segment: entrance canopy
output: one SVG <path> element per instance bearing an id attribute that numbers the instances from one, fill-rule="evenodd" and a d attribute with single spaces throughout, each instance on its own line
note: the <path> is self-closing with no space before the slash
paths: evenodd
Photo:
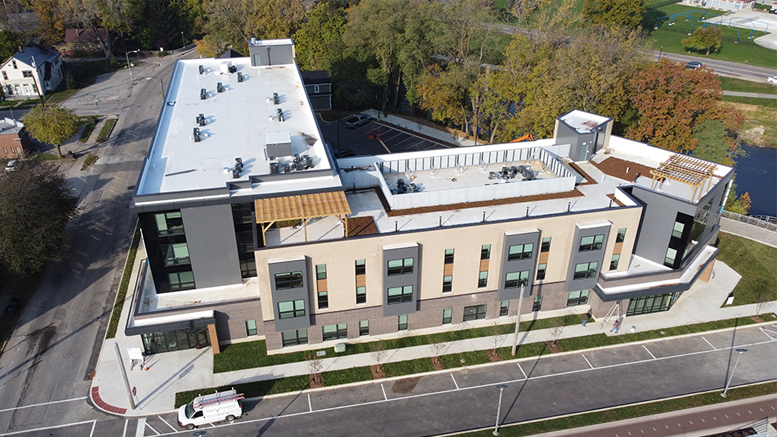
<path id="1" fill-rule="evenodd" d="M 348 236 L 348 222 L 347 217 L 351 212 L 344 191 L 334 191 L 319 193 L 259 199 L 255 200 L 255 210 L 257 223 L 262 225 L 263 243 L 266 244 L 265 233 L 273 224 L 279 221 L 302 220 L 305 227 L 305 239 L 307 243 L 307 231 L 306 224 L 308 219 L 319 217 L 335 216 L 345 225 L 345 235 Z"/>

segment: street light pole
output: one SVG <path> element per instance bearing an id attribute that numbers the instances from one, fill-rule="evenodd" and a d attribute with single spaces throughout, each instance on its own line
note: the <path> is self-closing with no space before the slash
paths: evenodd
<path id="1" fill-rule="evenodd" d="M 501 413 L 501 406 L 503 391 L 508 386 L 506 385 L 500 385 L 496 387 L 499 388 L 499 399 L 496 419 L 495 426 L 493 433 L 494 437 L 499 435 L 498 428 L 499 424 L 499 420 Z"/>
<path id="2" fill-rule="evenodd" d="M 135 51 L 125 52 L 125 57 L 127 62 L 129 73 L 131 85 L 132 84 L 134 83 L 132 78 L 131 65 L 129 61 L 128 54 L 133 53 L 137 53 L 141 50 L 133 50 Z"/>
<path id="3" fill-rule="evenodd" d="M 185 32 L 181 31 L 182 43 L 182 50 L 185 46 L 185 44 L 184 33 Z"/>
<path id="4" fill-rule="evenodd" d="M 521 286 L 519 298 L 519 305 L 517 318 L 516 322 L 514 343 L 513 344 L 511 353 L 514 357 L 517 350 L 518 338 L 520 327 L 521 318 L 522 312 L 522 304 L 524 293 L 524 285 L 522 282 Z"/>
<path id="5" fill-rule="evenodd" d="M 663 47 L 662 45 L 660 48 L 659 58 L 657 59 L 660 61 L 662 57 L 662 53 Z"/>
<path id="6" fill-rule="evenodd" d="M 734 374 L 735 371 L 739 360 L 741 356 L 744 352 L 747 352 L 747 349 L 736 349 L 736 352 L 738 352 L 738 355 L 733 369 L 725 386 L 723 393 L 721 393 L 722 398 L 723 397 L 727 397 L 727 391 Z"/>

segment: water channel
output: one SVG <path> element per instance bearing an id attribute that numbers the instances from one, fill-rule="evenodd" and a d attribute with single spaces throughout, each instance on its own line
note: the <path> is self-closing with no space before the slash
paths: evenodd
<path id="1" fill-rule="evenodd" d="M 748 192 L 752 202 L 750 212 L 752 216 L 762 215 L 777 216 L 777 149 L 742 145 L 743 150 L 748 154 L 744 157 L 739 157 L 735 166 L 736 174 L 735 180 L 737 195 Z"/>

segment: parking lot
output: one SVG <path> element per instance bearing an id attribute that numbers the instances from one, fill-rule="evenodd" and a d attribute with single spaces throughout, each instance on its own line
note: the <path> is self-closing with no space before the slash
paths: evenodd
<path id="1" fill-rule="evenodd" d="M 381 121 L 373 120 L 365 125 L 354 129 L 346 128 L 343 121 L 338 122 L 327 122 L 318 120 L 324 138 L 329 141 L 336 154 L 338 150 L 347 150 L 342 154 L 357 155 L 375 155 L 391 153 L 398 153 L 448 148 L 454 146 L 412 134 Z"/>

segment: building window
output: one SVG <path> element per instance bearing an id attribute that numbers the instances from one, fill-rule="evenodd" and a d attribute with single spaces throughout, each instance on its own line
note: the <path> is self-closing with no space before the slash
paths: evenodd
<path id="1" fill-rule="evenodd" d="M 322 280 L 327 279 L 326 265 L 324 264 L 320 264 L 322 265 L 317 265 L 315 266 L 316 272 L 316 279 L 318 280 Z"/>
<path id="2" fill-rule="evenodd" d="M 355 274 L 358 275 L 364 275 L 366 270 L 366 264 L 364 259 L 360 259 L 355 261 Z"/>
<path id="3" fill-rule="evenodd" d="M 187 272 L 169 273 L 168 276 L 171 290 L 175 291 L 178 290 L 190 289 L 195 287 L 193 272 L 189 271 L 185 271 Z"/>
<path id="4" fill-rule="evenodd" d="M 486 260 L 490 259 L 491 246 L 492 245 L 488 244 L 486 245 L 482 245 L 481 250 L 481 255 L 480 259 L 482 260 Z"/>
<path id="5" fill-rule="evenodd" d="M 314 85 L 314 93 L 319 93 L 319 87 L 318 85 Z"/>
<path id="6" fill-rule="evenodd" d="M 674 267 L 675 260 L 677 255 L 677 250 L 676 250 L 672 248 L 668 248 L 667 251 L 665 258 L 664 265 L 671 267 Z"/>
<path id="7" fill-rule="evenodd" d="M 681 222 L 677 221 L 674 224 L 672 233 L 672 237 L 674 238 L 681 239 L 684 230 L 685 224 Z"/>
<path id="8" fill-rule="evenodd" d="M 508 314 L 509 308 L 509 301 L 501 301 L 500 304 L 500 308 L 499 315 L 500 317 L 509 315 Z"/>
<path id="9" fill-rule="evenodd" d="M 444 260 L 444 264 L 453 264 L 454 260 L 454 253 L 455 249 L 446 249 L 445 252 Z"/>
<path id="10" fill-rule="evenodd" d="M 587 263 L 581 263 L 576 265 L 574 274 L 573 279 L 592 278 L 596 277 L 598 265 L 598 262 L 589 262 Z"/>
<path id="11" fill-rule="evenodd" d="M 582 291 L 577 291 L 569 292 L 566 306 L 568 307 L 580 305 L 584 305 L 588 303 L 589 290 L 584 290 Z"/>
<path id="12" fill-rule="evenodd" d="M 452 275 L 446 275 L 448 276 L 444 276 L 443 281 L 443 290 L 442 288 L 443 293 L 451 292 L 452 288 Z"/>
<path id="13" fill-rule="evenodd" d="M 452 321 L 452 309 L 444 309 L 443 312 L 442 324 L 450 324 Z"/>
<path id="14" fill-rule="evenodd" d="M 23 70 L 22 73 L 23 73 L 23 77 L 28 78 L 34 77 L 33 76 L 32 71 L 28 70 Z"/>
<path id="15" fill-rule="evenodd" d="M 369 335 L 369 320 L 363 320 L 359 322 L 359 336 L 364 336 Z"/>
<path id="16" fill-rule="evenodd" d="M 298 329 L 300 330 L 282 331 L 282 338 L 283 346 L 289 346 L 294 345 L 307 344 L 308 340 L 307 333 L 307 329 Z"/>
<path id="17" fill-rule="evenodd" d="M 322 328 L 323 334 L 323 340 L 326 341 L 330 340 L 347 338 L 347 323 L 340 323 L 342 324 L 330 325 L 325 326 Z"/>
<path id="18" fill-rule="evenodd" d="M 579 249 L 579 252 L 591 251 L 596 250 L 601 250 L 602 246 L 604 235 L 598 235 L 594 236 L 586 236 L 581 238 Z"/>
<path id="19" fill-rule="evenodd" d="M 304 300 L 296 300 L 294 301 L 278 302 L 279 319 L 285 319 L 305 316 L 305 304 Z"/>
<path id="20" fill-rule="evenodd" d="M 256 321 L 254 320 L 249 320 L 245 321 L 247 336 L 252 336 L 257 335 L 257 330 Z"/>
<path id="21" fill-rule="evenodd" d="M 487 286 L 488 272 L 489 271 L 480 271 L 479 274 L 478 284 L 478 288 L 483 288 Z"/>
<path id="22" fill-rule="evenodd" d="M 535 296 L 534 299 L 532 309 L 533 312 L 536 312 L 541 310 L 542 298 L 541 296 Z"/>
<path id="23" fill-rule="evenodd" d="M 404 286 L 402 287 L 396 287 L 388 288 L 387 292 L 388 294 L 388 305 L 403 303 L 412 301 L 412 286 Z"/>
<path id="24" fill-rule="evenodd" d="M 620 228 L 617 233 L 616 238 L 616 243 L 621 243 L 625 241 L 625 236 L 627 228 Z"/>
<path id="25" fill-rule="evenodd" d="M 413 274 L 413 258 L 407 258 L 403 259 L 392 260 L 388 261 L 388 276 L 391 276 L 407 274 Z"/>
<path id="26" fill-rule="evenodd" d="M 409 329 L 408 328 L 408 316 L 406 315 L 399 315 L 398 318 L 398 330 L 400 331 Z"/>
<path id="27" fill-rule="evenodd" d="M 551 241 L 551 237 L 546 237 L 542 239 L 541 250 L 541 252 L 546 253 L 544 252 L 549 252 L 550 248 Z"/>
<path id="28" fill-rule="evenodd" d="M 536 280 L 544 280 L 546 275 L 546 269 L 547 265 L 546 263 L 542 263 L 538 265 Z"/>
<path id="29" fill-rule="evenodd" d="M 175 243 L 177 244 L 160 245 L 160 249 L 164 256 L 164 263 L 166 267 L 179 265 L 190 264 L 190 258 L 187 243 Z"/>
<path id="30" fill-rule="evenodd" d="M 16 60 L 12 60 L 12 64 L 14 69 L 18 69 L 17 65 Z"/>
<path id="31" fill-rule="evenodd" d="M 302 271 L 297 271 L 295 272 L 281 273 L 275 274 L 275 280 L 276 290 L 290 289 L 295 288 L 300 288 L 303 286 Z"/>
<path id="32" fill-rule="evenodd" d="M 463 321 L 468 321 L 480 319 L 485 319 L 486 315 L 486 304 L 470 306 L 464 307 L 463 316 Z"/>
<path id="33" fill-rule="evenodd" d="M 507 273 L 505 279 L 505 288 L 516 288 L 522 286 L 528 286 L 529 272 L 528 270 L 524 271 Z"/>
<path id="34" fill-rule="evenodd" d="M 533 250 L 533 243 L 525 243 L 527 244 L 515 245 L 509 246 L 508 261 L 526 259 L 531 259 Z"/>
<path id="35" fill-rule="evenodd" d="M 319 291 L 317 295 L 318 299 L 318 308 L 321 309 L 327 309 L 328 307 L 328 292 L 326 291 Z"/>
<path id="36" fill-rule="evenodd" d="M 155 220 L 157 225 L 158 237 L 174 235 L 180 235 L 184 234 L 183 220 L 180 212 L 169 212 L 167 213 L 155 214 Z"/>
<path id="37" fill-rule="evenodd" d="M 611 261 L 610 266 L 610 270 L 616 270 L 618 266 L 620 255 L 621 254 L 614 254 Z"/>
<path id="38" fill-rule="evenodd" d="M 9 80 L 6 72 L 4 71 L 2 72 L 3 78 L 3 79 L 7 81 L 8 80 Z"/>
<path id="39" fill-rule="evenodd" d="M 356 303 L 358 304 L 362 304 L 366 303 L 366 287 L 362 286 L 356 288 Z"/>

